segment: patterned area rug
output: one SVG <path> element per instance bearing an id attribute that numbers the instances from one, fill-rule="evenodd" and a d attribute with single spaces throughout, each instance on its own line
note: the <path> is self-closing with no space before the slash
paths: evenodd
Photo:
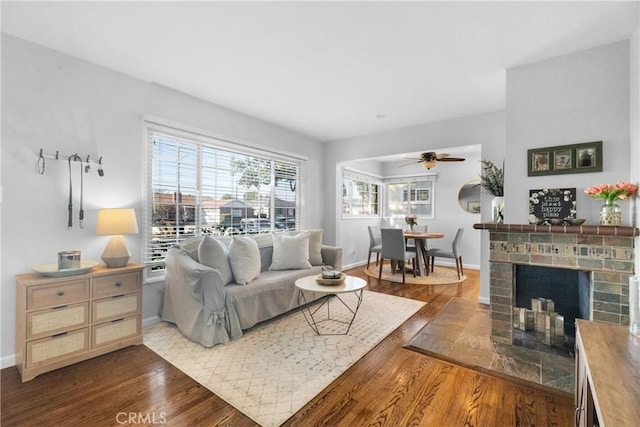
<path id="1" fill-rule="evenodd" d="M 279 426 L 423 306 L 423 302 L 369 291 L 365 291 L 362 304 L 347 335 L 317 335 L 307 323 L 302 311 L 296 311 L 259 325 L 249 330 L 239 339 L 228 344 L 206 348 L 187 339 L 174 325 L 164 322 L 146 328 L 144 332 L 144 344 L 166 360 L 258 423 L 263 426 Z M 337 300 L 331 299 L 331 318 L 348 318 L 348 311 Z M 352 308 L 356 303 L 355 294 L 344 294 L 340 297 Z"/>

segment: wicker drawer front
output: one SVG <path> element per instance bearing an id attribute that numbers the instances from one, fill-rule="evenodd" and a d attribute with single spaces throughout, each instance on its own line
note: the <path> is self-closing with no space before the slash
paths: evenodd
<path id="1" fill-rule="evenodd" d="M 93 298 L 100 298 L 138 291 L 140 290 L 140 272 L 134 272 L 132 273 L 128 273 L 105 276 L 94 279 L 92 294 Z"/>
<path id="2" fill-rule="evenodd" d="M 92 330 L 92 348 L 102 346 L 128 338 L 140 335 L 140 316 L 138 315 L 101 324 L 93 327 Z"/>
<path id="3" fill-rule="evenodd" d="M 27 342 L 26 359 L 27 368 L 33 368 L 42 365 L 53 363 L 59 360 L 65 359 L 73 355 L 88 351 L 89 347 L 88 327 L 78 330 L 39 340 Z"/>
<path id="4" fill-rule="evenodd" d="M 80 279 L 61 282 L 49 285 L 39 286 L 30 286 L 27 290 L 27 310 L 61 306 L 89 299 L 89 279 Z"/>
<path id="5" fill-rule="evenodd" d="M 77 304 L 27 313 L 27 339 L 31 339 L 44 336 L 49 336 L 59 332 L 83 326 L 89 324 L 89 303 L 86 302 Z"/>
<path id="6" fill-rule="evenodd" d="M 93 301 L 93 322 L 99 322 L 113 319 L 120 318 L 139 313 L 141 308 L 141 303 L 140 292 L 122 295 Z"/>

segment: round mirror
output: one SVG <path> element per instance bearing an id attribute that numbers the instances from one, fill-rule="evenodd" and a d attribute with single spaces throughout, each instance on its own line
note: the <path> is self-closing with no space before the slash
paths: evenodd
<path id="1" fill-rule="evenodd" d="M 480 210 L 481 206 L 480 204 L 481 196 L 480 179 L 474 179 L 464 184 L 460 189 L 458 195 L 458 200 L 461 207 L 467 212 L 476 214 L 480 214 Z"/>

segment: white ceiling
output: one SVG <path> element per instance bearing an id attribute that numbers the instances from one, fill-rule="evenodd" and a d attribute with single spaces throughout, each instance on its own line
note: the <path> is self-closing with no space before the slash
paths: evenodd
<path id="1" fill-rule="evenodd" d="M 638 24 L 638 1 L 622 2 L 305 2 L 2 2 L 2 31 L 144 80 L 158 83 L 302 133 L 324 142 L 504 108 L 506 68 L 629 38 Z"/>

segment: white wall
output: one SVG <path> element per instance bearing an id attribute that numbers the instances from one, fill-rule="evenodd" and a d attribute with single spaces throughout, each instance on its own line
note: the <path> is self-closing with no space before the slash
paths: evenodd
<path id="1" fill-rule="evenodd" d="M 529 189 L 555 188 L 577 188 L 577 217 L 587 218 L 587 223 L 597 224 L 601 201 L 587 197 L 582 191 L 588 186 L 630 179 L 630 152 L 629 41 L 623 41 L 507 70 L 506 91 L 506 116 L 505 219 L 507 223 L 527 223 Z M 533 177 L 527 177 L 527 149 L 578 143 L 603 140 L 603 172 Z M 622 202 L 625 226 L 631 223 L 631 209 L 627 203 Z"/>
<path id="2" fill-rule="evenodd" d="M 630 142 L 630 162 L 631 182 L 640 183 L 640 27 L 636 29 L 630 41 Z M 640 226 L 640 204 L 637 197 L 633 201 L 633 225 L 637 227 Z M 635 254 L 635 265 L 640 267 L 640 250 L 636 249 Z M 640 249 L 640 237 L 635 239 L 635 247 Z M 636 268 L 636 274 L 638 274 L 637 267 Z"/>
<path id="3" fill-rule="evenodd" d="M 499 152 L 504 145 L 504 127 L 503 112 L 493 112 L 484 114 L 405 128 L 387 132 L 338 141 L 327 144 L 324 169 L 326 179 L 325 188 L 326 194 L 324 211 L 325 221 L 324 228 L 328 239 L 332 238 L 342 246 L 347 258 L 346 264 L 366 259 L 366 250 L 368 246 L 368 235 L 365 223 L 357 220 L 331 220 L 340 217 L 339 191 L 340 166 L 366 157 L 373 158 L 396 154 L 467 145 L 482 145 L 483 156 L 485 150 L 494 151 L 490 147 L 495 146 Z M 464 262 L 469 265 L 480 266 L 480 260 L 482 232 L 472 229 L 471 224 L 482 221 L 480 216 L 467 213 L 460 209 L 457 200 L 458 189 L 467 181 L 477 177 L 480 172 L 479 158 L 470 158 L 464 163 L 439 164 L 433 171 L 438 173 L 436 196 L 436 218 L 428 222 L 430 229 L 442 231 L 452 237 L 458 224 L 465 224 L 464 242 L 465 246 Z M 387 169 L 381 171 L 382 175 L 398 174 L 397 169 L 392 166 L 394 172 Z M 491 202 L 483 196 L 483 213 Z M 416 166 L 416 170 L 423 172 L 422 166 Z M 443 246 L 449 241 L 444 239 Z M 409 170 L 402 170 L 404 175 Z"/>
<path id="4" fill-rule="evenodd" d="M 83 260 L 98 259 L 109 238 L 94 235 L 97 208 L 123 206 L 136 208 L 140 226 L 142 212 L 143 142 L 142 117 L 148 115 L 158 117 L 216 134 L 234 138 L 308 157 L 305 187 L 323 195 L 322 144 L 301 135 L 155 84 L 151 84 L 10 36 L 2 35 L 2 180 L 4 191 L 1 252 L 2 256 L 1 327 L 0 360 L 3 367 L 13 363 L 14 344 L 15 296 L 14 275 L 30 271 L 32 265 L 56 262 L 58 250 L 81 249 Z M 38 175 L 34 168 L 40 147 L 51 154 L 59 150 L 62 155 L 103 156 L 105 176 L 100 179 L 95 172 L 84 175 L 85 229 L 67 229 L 68 165 L 63 161 L 47 160 L 44 175 Z M 143 291 L 143 317 L 148 323 L 158 315 L 162 285 L 145 284 Z M 318 197 L 308 197 L 305 208 L 305 226 L 313 228 L 322 227 L 322 200 Z M 134 262 L 141 262 L 142 234 L 125 237 Z M 76 216 L 79 204 L 78 163 L 74 167 L 74 203 Z"/>

